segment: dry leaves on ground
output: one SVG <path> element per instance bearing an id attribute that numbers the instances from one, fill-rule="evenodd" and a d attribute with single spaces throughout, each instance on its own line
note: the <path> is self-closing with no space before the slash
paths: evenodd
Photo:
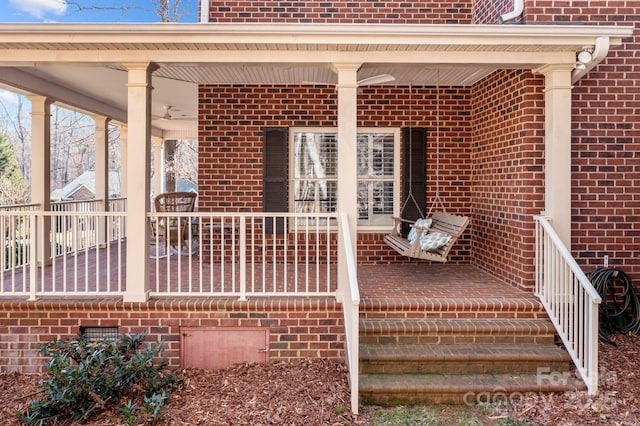
<path id="1" fill-rule="evenodd" d="M 640 406 L 637 402 L 640 388 L 640 337 L 633 335 L 614 335 L 611 340 L 616 344 L 599 343 L 599 393 L 591 397 L 585 391 L 569 392 L 547 395 L 528 395 L 513 404 L 509 414 L 511 418 L 536 425 L 640 425 Z"/>
<path id="2" fill-rule="evenodd" d="M 302 426 L 329 425 L 371 425 L 375 407 L 363 407 L 359 417 L 352 416 L 349 401 L 349 390 L 346 367 L 337 360 L 303 359 L 290 362 L 274 362 L 267 364 L 242 364 L 229 369 L 217 371 L 185 370 L 179 373 L 185 383 L 174 391 L 166 415 L 168 425 L 298 425 Z M 612 337 L 617 346 L 600 343 L 600 392 L 591 398 L 584 392 L 569 392 L 551 395 L 528 395 L 517 401 L 501 416 L 490 416 L 496 418 L 505 416 L 534 425 L 640 425 L 640 407 L 637 403 L 637 392 L 640 387 L 640 338 L 636 336 L 618 336 Z M 0 413 L 0 424 L 5 425 L 18 425 L 16 412 L 27 409 L 29 400 L 37 397 L 39 377 L 14 374 L 0 375 L 0 400 L 4 401 Z M 118 417 L 113 411 L 101 415 L 91 421 L 89 425 L 112 425 Z M 448 407 L 449 416 L 456 407 Z"/>

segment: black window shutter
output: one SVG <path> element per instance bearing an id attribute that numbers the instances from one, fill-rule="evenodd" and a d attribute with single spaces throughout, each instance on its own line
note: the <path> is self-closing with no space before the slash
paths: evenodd
<path id="1" fill-rule="evenodd" d="M 426 214 L 426 139 L 427 133 L 426 128 L 402 128 L 402 153 L 403 157 L 402 184 L 402 204 L 405 207 L 401 213 L 401 217 L 411 220 L 415 220 L 421 218 L 423 214 Z M 415 202 L 411 198 L 407 199 L 410 193 L 414 196 Z M 408 232 L 408 226 L 401 231 L 404 233 Z"/>
<path id="2" fill-rule="evenodd" d="M 263 212 L 288 212 L 287 172 L 288 160 L 288 128 L 265 128 L 263 131 Z M 273 226 L 273 219 L 265 218 L 265 231 L 270 234 L 274 233 Z M 284 219 L 280 218 L 276 220 L 276 233 L 284 233 Z"/>

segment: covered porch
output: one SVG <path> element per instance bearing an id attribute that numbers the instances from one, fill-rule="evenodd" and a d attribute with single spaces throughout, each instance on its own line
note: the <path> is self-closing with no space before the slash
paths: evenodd
<path id="1" fill-rule="evenodd" d="M 198 208 L 200 212 L 260 211 L 263 178 L 253 174 L 262 149 L 255 133 L 272 126 L 330 126 L 340 142 L 340 155 L 336 157 L 337 190 L 330 201 L 335 213 L 346 214 L 353 254 L 359 262 L 366 250 L 361 241 L 371 241 L 375 251 L 385 227 L 365 229 L 358 223 L 361 212 L 356 167 L 358 129 L 362 126 L 408 128 L 419 126 L 436 136 L 427 138 L 429 162 L 427 188 L 429 197 L 447 194 L 446 208 L 472 217 L 459 262 L 470 263 L 508 278 L 514 285 L 533 288 L 533 215 L 544 209 L 566 246 L 570 244 L 570 139 L 571 85 L 604 57 L 610 46 L 619 45 L 630 29 L 604 26 L 378 25 L 304 26 L 292 24 L 164 25 L 137 25 L 133 33 L 127 25 L 9 25 L 2 26 L 2 84 L 30 96 L 32 103 L 32 170 L 32 202 L 42 211 L 49 211 L 48 143 L 49 109 L 53 102 L 90 113 L 96 120 L 98 187 L 104 188 L 104 130 L 106 123 L 117 123 L 125 132 L 121 178 L 127 201 L 126 277 L 129 284 L 122 298 L 134 302 L 145 302 L 149 296 L 150 141 L 196 134 L 200 140 L 200 190 Z M 486 97 L 474 89 L 489 76 L 507 72 L 503 90 L 508 91 L 522 71 L 532 72 L 544 82 L 544 98 L 517 99 L 537 123 L 530 130 L 517 118 L 492 128 L 482 126 L 483 117 L 472 117 L 471 109 L 501 108 L 475 102 Z M 491 173 L 504 168 L 492 164 L 494 140 L 507 145 L 513 137 L 518 150 L 526 150 L 532 164 L 520 164 L 514 174 L 522 177 L 511 198 L 493 192 L 489 201 L 502 207 L 494 210 L 480 191 L 495 191 Z M 526 230 L 515 249 L 528 264 L 522 269 L 510 254 L 513 250 L 495 227 L 506 223 L 508 237 Z M 406 190 L 400 191 L 400 174 L 393 175 L 392 214 L 399 215 Z M 221 105 L 242 106 L 245 115 L 257 110 L 259 115 L 247 121 L 246 129 L 233 127 L 245 122 Z M 287 107 L 288 103 L 331 106 L 323 122 L 322 111 L 311 113 Z M 245 104 L 243 99 L 261 99 L 269 93 L 276 93 L 282 109 L 268 110 L 270 102 Z M 338 269 L 346 270 L 346 251 L 339 232 L 336 250 Z M 576 67 L 577 54 L 586 49 L 594 54 L 592 62 Z M 404 260 L 376 254 L 367 261 L 392 262 Z M 539 152 L 539 126 L 544 126 L 544 149 L 550 156 Z M 222 170 L 235 156 L 245 168 Z M 371 119 L 368 105 L 374 105 L 385 118 Z M 165 119 L 170 111 L 182 111 L 181 120 Z M 397 155 L 395 173 L 407 159 Z M 275 212 L 297 208 L 292 203 Z M 492 252 L 501 254 L 497 262 L 491 259 Z M 438 176 L 432 163 L 440 163 Z M 434 152 L 436 140 L 443 145 Z M 287 198 L 295 198 L 290 187 Z M 412 87 L 422 88 L 414 95 Z"/>
<path id="2" fill-rule="evenodd" d="M 73 312 L 73 298 L 80 294 L 97 299 L 102 323 L 109 323 L 107 311 L 114 305 L 127 328 L 155 327 L 175 343 L 180 328 L 191 322 L 190 306 L 197 312 L 198 324 L 264 325 L 278 335 L 271 348 L 281 356 L 345 356 L 349 362 L 355 408 L 358 400 L 358 360 L 361 304 L 384 305 L 378 315 L 394 315 L 395 306 L 415 303 L 417 311 L 426 304 L 454 303 L 455 310 L 482 310 L 477 301 L 496 316 L 503 297 L 512 296 L 533 312 L 532 290 L 537 278 L 544 277 L 535 294 L 549 298 L 548 306 L 591 389 L 597 389 L 593 352 L 594 297 L 584 287 L 585 278 L 566 249 L 571 237 L 571 85 L 606 55 L 609 46 L 620 44 L 631 29 L 600 26 L 368 25 L 179 25 L 98 26 L 42 24 L 37 26 L 2 25 L 0 82 L 32 96 L 32 168 L 39 171 L 32 180 L 33 211 L 2 214 L 4 229 L 27 230 L 17 238 L 10 230 L 8 250 L 26 246 L 29 259 L 4 270 L 3 291 L 31 299 L 54 298 L 53 306 Z M 426 157 L 443 166 L 429 168 L 426 191 L 438 196 L 443 174 L 450 210 L 472 216 L 464 248 L 455 266 L 423 264 L 377 254 L 384 226 L 358 224 L 361 216 L 357 170 L 359 128 L 387 128 L 392 136 L 418 125 L 437 136 L 424 139 Z M 54 102 L 92 113 L 96 116 L 97 140 L 104 141 L 104 124 L 114 120 L 127 128 L 124 171 L 127 202 L 125 210 L 110 212 L 106 200 L 89 228 L 83 214 L 52 213 L 49 198 L 49 107 Z M 180 98 L 182 83 L 194 90 L 180 109 L 191 109 L 190 132 L 196 130 L 201 144 L 199 213 L 184 217 L 197 220 L 198 251 L 154 259 L 152 227 L 159 216 L 150 207 L 150 143 L 152 136 L 179 137 L 179 130 L 152 119 Z M 274 192 L 286 192 L 283 208 L 269 209 L 262 201 L 269 175 L 262 171 L 268 129 L 300 127 L 331 134 L 341 155 L 335 154 L 335 189 L 328 213 L 297 212 L 290 177 L 275 181 Z M 408 163 L 411 155 L 400 156 L 401 139 L 394 136 L 393 215 L 401 214 L 400 167 Z M 65 231 L 62 243 L 55 237 L 59 227 L 90 230 L 95 242 L 68 250 Z M 300 316 L 331 330 L 318 333 L 320 342 L 290 342 L 310 333 L 306 327 L 286 325 Z M 302 224 L 298 230 L 264 233 L 269 217 Z M 576 68 L 577 54 L 585 49 L 594 52 L 595 61 Z M 166 328 L 156 310 L 177 311 Z M 226 215 L 233 216 L 230 232 L 213 238 L 213 229 L 225 230 Z M 414 86 L 421 86 L 420 99 L 412 98 Z M 145 320 L 128 317 L 131 308 Z M 504 192 L 500 184 L 517 182 Z M 548 217 L 533 220 L 543 209 Z M 181 346 L 171 345 L 176 359 Z M 32 302 L 30 309 L 42 309 L 42 304 Z M 303 254 L 284 255 L 303 247 Z M 224 305 L 223 313 L 207 308 Z M 14 285 L 21 276 L 28 284 Z M 318 324 L 320 315 L 330 325 Z M 291 163 L 276 164 L 285 170 Z"/>

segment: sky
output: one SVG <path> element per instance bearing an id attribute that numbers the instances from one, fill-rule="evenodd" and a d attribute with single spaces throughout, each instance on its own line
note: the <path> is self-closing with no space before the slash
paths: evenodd
<path id="1" fill-rule="evenodd" d="M 0 0 L 0 24 L 8 22 L 28 22 L 33 23 L 44 22 L 158 22 L 159 18 L 154 12 L 154 6 L 151 0 Z M 182 0 L 181 9 L 186 12 L 180 22 L 197 22 L 198 0 Z M 169 0 L 172 5 L 174 0 Z"/>

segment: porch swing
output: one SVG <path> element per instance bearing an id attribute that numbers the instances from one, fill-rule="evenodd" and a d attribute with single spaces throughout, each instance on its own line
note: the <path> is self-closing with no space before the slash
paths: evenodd
<path id="1" fill-rule="evenodd" d="M 440 173 L 440 107 L 439 84 L 436 84 L 436 194 L 425 217 L 413 194 L 411 181 L 409 183 L 407 196 L 404 201 L 400 214 L 402 216 L 410 200 L 416 208 L 421 218 L 414 221 L 400 217 L 393 217 L 394 225 L 390 233 L 384 236 L 385 243 L 401 255 L 406 257 L 443 263 L 447 261 L 449 252 L 469 224 L 469 217 L 451 214 L 447 213 L 441 198 L 439 189 Z M 409 102 L 409 114 L 412 118 L 411 104 L 412 87 L 410 83 Z M 409 134 L 409 146 L 413 145 L 411 128 Z M 411 169 L 413 161 L 409 158 L 406 162 Z M 409 232 L 405 233 L 402 229 L 408 225 L 410 226 Z M 443 210 L 433 211 L 438 205 Z M 410 156 L 413 150 L 408 150 Z"/>

